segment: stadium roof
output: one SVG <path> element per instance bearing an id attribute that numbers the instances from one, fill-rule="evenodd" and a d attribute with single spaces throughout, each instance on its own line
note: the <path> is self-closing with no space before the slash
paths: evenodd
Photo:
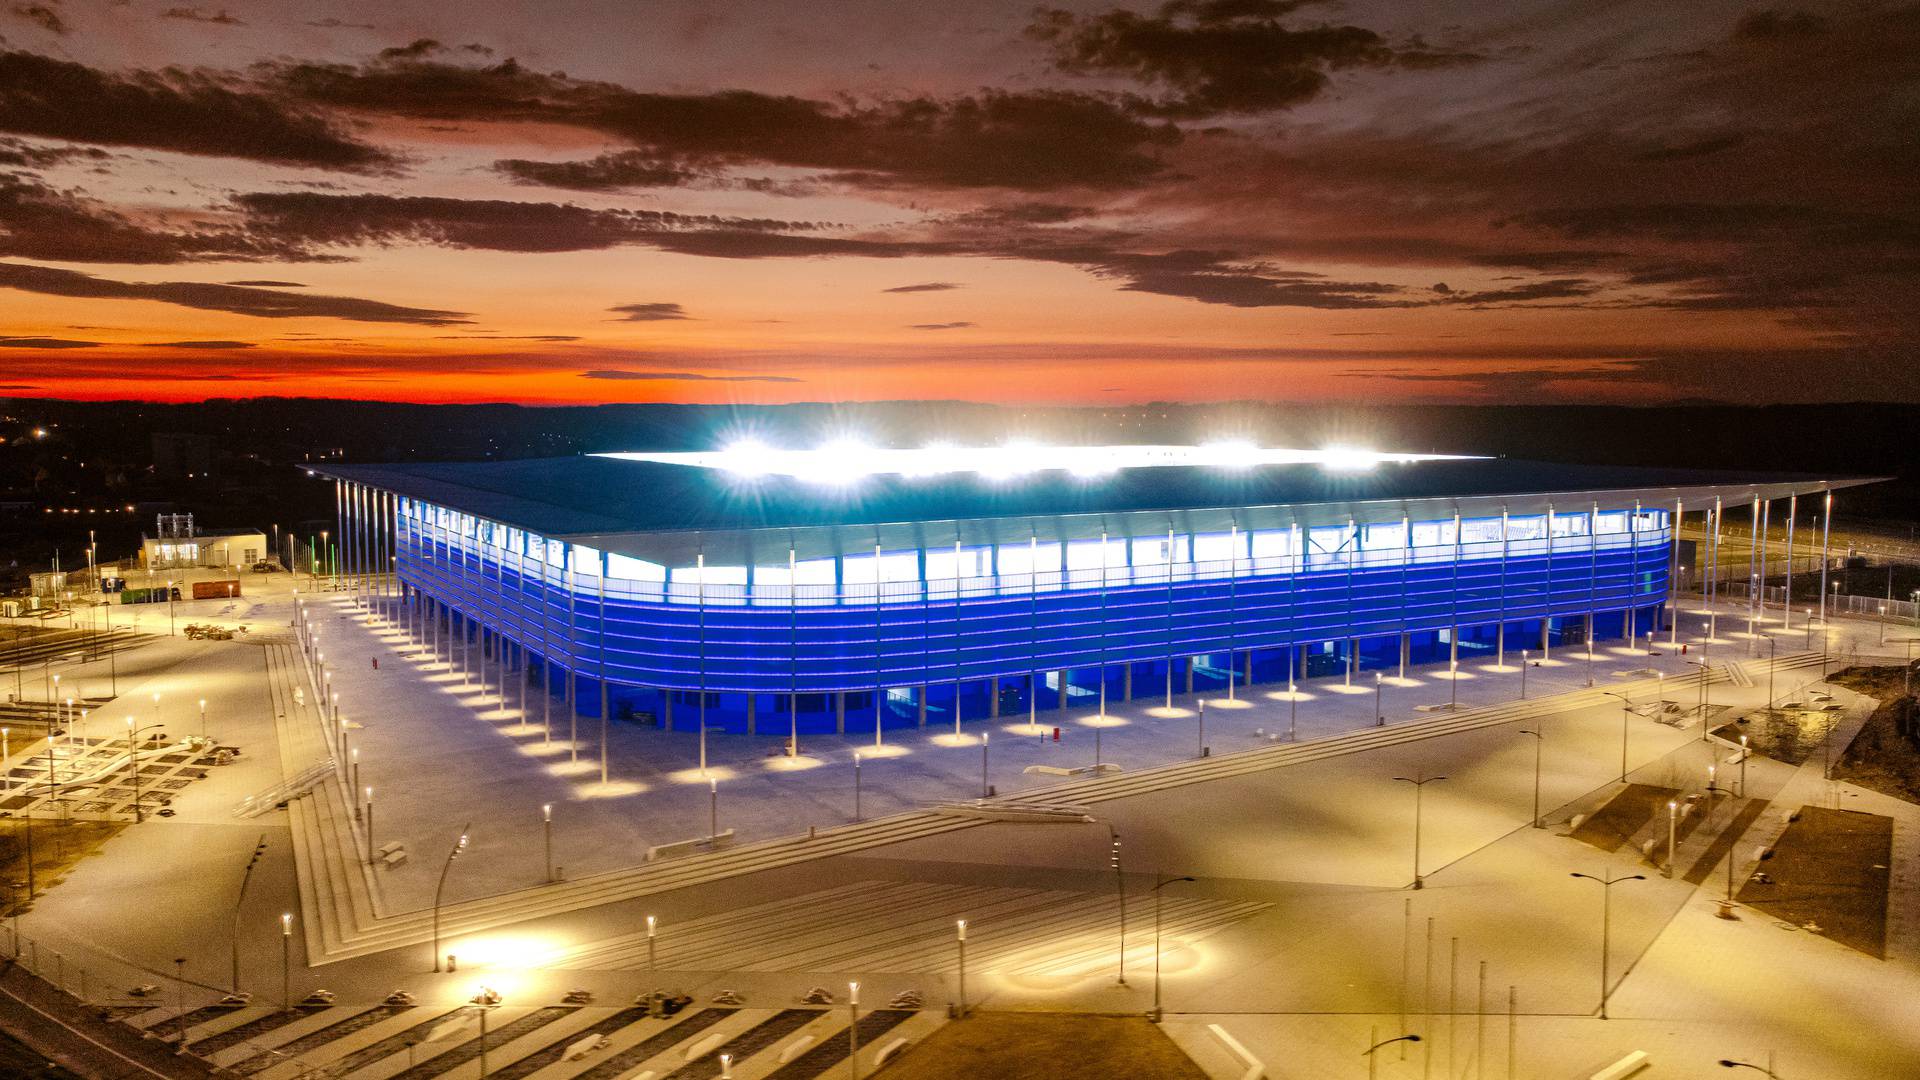
<path id="1" fill-rule="evenodd" d="M 1539 513 L 1551 502 L 1564 511 L 1575 510 L 1603 491 L 1613 500 L 1666 506 L 1681 498 L 1693 509 L 1718 495 L 1731 505 L 1871 482 L 1863 478 L 1545 463 L 1512 459 L 1454 459 L 1385 464 L 1362 471 L 1332 471 L 1310 464 L 1264 465 L 1235 469 L 1187 465 L 1129 468 L 1094 476 L 1047 470 L 1003 478 L 975 473 L 865 475 L 843 484 L 821 484 L 778 473 L 749 476 L 697 465 L 588 456 L 486 462 L 308 466 L 310 471 L 412 497 L 539 533 L 641 557 L 675 561 L 697 545 L 730 544 L 720 534 L 773 530 L 843 534 L 835 539 L 814 534 L 806 548 L 854 550 L 878 542 L 903 548 L 941 542 L 1002 543 L 1041 537 L 1146 534 L 1177 518 L 1181 529 L 1260 528 L 1282 519 L 1313 525 L 1359 520 Z"/>

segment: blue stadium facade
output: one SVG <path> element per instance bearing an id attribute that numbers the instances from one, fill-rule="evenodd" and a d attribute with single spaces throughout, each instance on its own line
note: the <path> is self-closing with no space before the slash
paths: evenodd
<path id="1" fill-rule="evenodd" d="M 343 559 L 350 569 L 394 567 L 398 618 L 454 660 L 480 655 L 587 714 L 675 728 L 780 733 L 943 725 L 1122 700 L 1443 662 L 1488 663 L 1646 634 L 1662 625 L 1678 560 L 1676 515 L 1803 497 L 1847 482 L 1808 478 L 1746 479 L 1678 470 L 1626 470 L 1485 460 L 1390 465 L 1350 477 L 1294 465 L 1227 471 L 1182 466 L 1130 469 L 1100 477 L 875 476 L 830 489 L 785 476 L 741 478 L 694 465 L 573 458 L 487 464 L 326 467 L 337 486 Z"/>

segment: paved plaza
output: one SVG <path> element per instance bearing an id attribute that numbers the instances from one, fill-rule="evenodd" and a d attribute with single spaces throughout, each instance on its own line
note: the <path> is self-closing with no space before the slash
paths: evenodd
<path id="1" fill-rule="evenodd" d="M 1241 689 L 1232 708 L 1209 694 L 1202 761 L 1197 698 L 1147 699 L 1041 717 L 1039 734 L 1010 717 L 988 726 L 987 784 L 1088 807 L 1093 823 L 981 823 L 919 812 L 981 794 L 981 732 L 898 731 L 803 737 L 799 759 L 778 756 L 779 738 L 714 737 L 708 748 L 721 829 L 736 829 L 736 847 L 642 864 L 648 847 L 706 835 L 713 806 L 693 734 L 611 723 L 608 783 L 599 782 L 597 718 L 547 732 L 537 691 L 523 714 L 513 683 L 504 702 L 422 655 L 393 628 L 336 593 L 309 602 L 332 687 L 318 692 L 290 623 L 291 583 L 281 578 L 223 616 L 250 626 L 242 641 L 191 643 L 158 635 L 120 657 L 120 701 L 156 711 L 170 740 L 195 733 L 205 696 L 212 742 L 240 752 L 172 793 L 173 816 L 128 828 L 17 922 L 32 967 L 153 1030 L 176 1020 L 216 1061 L 277 1078 L 308 1064 L 352 1076 L 429 1075 L 419 1038 L 460 1017 L 479 984 L 503 995 L 488 1075 L 615 1076 L 730 1043 L 763 1075 L 780 1075 L 778 1056 L 802 1038 L 845 1039 L 845 1012 L 801 1003 L 806 988 L 861 981 L 863 1011 L 917 989 L 931 1011 L 863 1023 L 917 1039 L 960 994 L 956 919 L 969 920 L 967 997 L 977 1007 L 1143 1012 L 1152 1006 L 1156 952 L 1168 1030 L 1213 1076 L 1242 1072 L 1209 1025 L 1220 1025 L 1277 1076 L 1360 1076 L 1370 1031 L 1422 1033 L 1423 1043 L 1379 1061 L 1381 1076 L 1506 1076 L 1509 992 L 1516 1007 L 1514 1076 L 1586 1076 L 1634 1049 L 1653 1056 L 1647 1076 L 1697 1076 L 1718 1057 L 1765 1060 L 1792 1077 L 1897 1075 L 1920 1057 L 1902 1005 L 1920 986 L 1920 927 L 1898 901 L 1913 889 L 1915 807 L 1820 778 L 1822 762 L 1747 761 L 1742 796 L 1714 798 L 1679 837 L 1667 879 L 1659 821 L 1598 841 L 1571 821 L 1620 817 L 1623 725 L 1629 783 L 1682 796 L 1737 782 L 1738 749 L 1702 739 L 1697 668 L 1702 617 L 1682 620 L 1683 657 L 1661 636 L 1652 655 L 1604 642 L 1591 667 L 1578 649 L 1522 672 L 1480 662 L 1383 681 L 1330 679 Z M 1884 961 L 1749 909 L 1717 918 L 1730 853 L 1739 881 L 1800 805 L 1832 805 L 1894 817 L 1893 911 Z M 1765 704 L 1772 652 L 1775 698 L 1806 697 L 1822 673 L 1801 626 L 1746 629 L 1745 612 L 1722 609 L 1710 651 L 1715 727 Z M 375 808 L 374 840 L 409 853 L 398 867 L 364 865 L 365 836 L 336 778 L 281 811 L 237 819 L 234 808 L 334 749 L 316 698 L 333 691 Z M 433 975 L 425 909 L 462 821 L 471 841 L 447 873 L 448 951 L 461 970 Z M 1903 656 L 1905 630 L 1837 622 L 1828 646 L 1843 656 Z M 1601 888 L 1572 874 L 1647 876 L 1611 888 L 1608 1021 L 1598 1020 Z M 428 1048 L 449 1075 L 478 1075 L 474 1031 L 455 1025 Z M 281 1013 L 281 912 L 289 913 L 287 992 L 334 991 L 333 1008 Z M 686 989 L 696 1003 L 670 1022 L 624 1004 L 654 985 Z M 237 922 L 246 1010 L 220 1010 Z M 1421 788 L 1420 890 L 1412 890 L 1414 790 L 1394 777 L 1441 777 Z M 1838 747 L 1871 704 L 1835 688 Z M 1032 774 L 1027 766 L 1090 767 L 1096 730 L 1110 776 Z M 541 805 L 552 805 L 559 885 L 546 885 Z M 600 1056 L 567 1061 L 562 1050 L 590 1030 L 610 1035 Z M 267 844 L 237 915 L 233 904 L 250 853 Z M 1126 890 L 1126 935 L 1110 854 L 1117 833 Z M 852 761 L 859 750 L 863 825 L 853 826 Z M 1197 878 L 1163 887 L 1155 947 L 1155 875 Z M 1543 829 L 1531 829 L 1537 748 Z M 397 988 L 415 995 L 412 1011 L 380 1005 Z M 142 983 L 162 988 L 158 1003 L 127 998 Z M 22 773 L 45 747 L 13 748 Z M 594 1001 L 567 1009 L 560 997 L 578 987 Z M 739 993 L 743 1007 L 708 1004 L 723 989 Z M 310 929 L 323 918 L 343 936 L 321 940 Z M 188 981 L 174 1007 L 176 956 Z"/>

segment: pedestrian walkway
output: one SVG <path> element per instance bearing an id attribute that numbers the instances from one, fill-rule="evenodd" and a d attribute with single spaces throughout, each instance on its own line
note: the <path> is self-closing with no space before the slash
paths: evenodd
<path id="1" fill-rule="evenodd" d="M 530 1004 L 503 1001 L 498 1004 L 341 1006 L 266 1012 L 254 1007 L 151 1008 L 125 1017 L 121 1023 L 165 1042 L 184 1045 L 188 1054 L 227 1075 L 276 1080 L 322 1075 L 339 1080 L 432 1080 L 436 1077 L 482 1075 L 499 1080 L 602 1080 L 646 1074 L 661 1078 L 705 1078 L 721 1076 L 723 1053 L 729 1073 L 744 1080 L 775 1075 L 785 1080 L 811 1080 L 848 1067 L 849 1029 L 857 1024 L 859 1073 L 870 1073 L 894 1040 L 918 1041 L 945 1020 L 939 1014 L 911 1008 L 867 1008 L 855 1015 L 846 1005 L 690 1006 L 670 1016 L 655 1016 L 646 1005 Z"/>

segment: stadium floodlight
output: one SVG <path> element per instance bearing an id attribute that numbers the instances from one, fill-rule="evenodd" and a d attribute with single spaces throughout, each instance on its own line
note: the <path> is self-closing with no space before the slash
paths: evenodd
<path id="1" fill-rule="evenodd" d="M 1334 446 L 1320 450 L 1320 465 L 1330 471 L 1365 471 L 1373 469 L 1383 461 L 1401 458 L 1405 455 L 1383 455 L 1374 451 L 1358 448 Z"/>
<path id="2" fill-rule="evenodd" d="M 742 477 L 785 476 L 811 483 L 847 486 L 869 476 L 886 475 L 919 478 L 965 473 L 1000 481 L 1042 471 L 1063 471 L 1080 478 L 1098 477 L 1125 469 L 1178 467 L 1244 470 L 1262 466 L 1313 465 L 1332 471 L 1368 471 L 1382 464 L 1468 459 L 1461 455 L 1394 453 L 1344 446 L 1313 449 L 1262 447 L 1241 440 L 1198 445 L 1090 445 L 1052 446 L 1018 439 L 998 446 L 964 447 L 942 444 L 907 449 L 876 447 L 845 437 L 813 449 L 785 449 L 742 440 L 715 452 L 623 452 L 594 455 L 619 459 L 715 469 Z"/>

